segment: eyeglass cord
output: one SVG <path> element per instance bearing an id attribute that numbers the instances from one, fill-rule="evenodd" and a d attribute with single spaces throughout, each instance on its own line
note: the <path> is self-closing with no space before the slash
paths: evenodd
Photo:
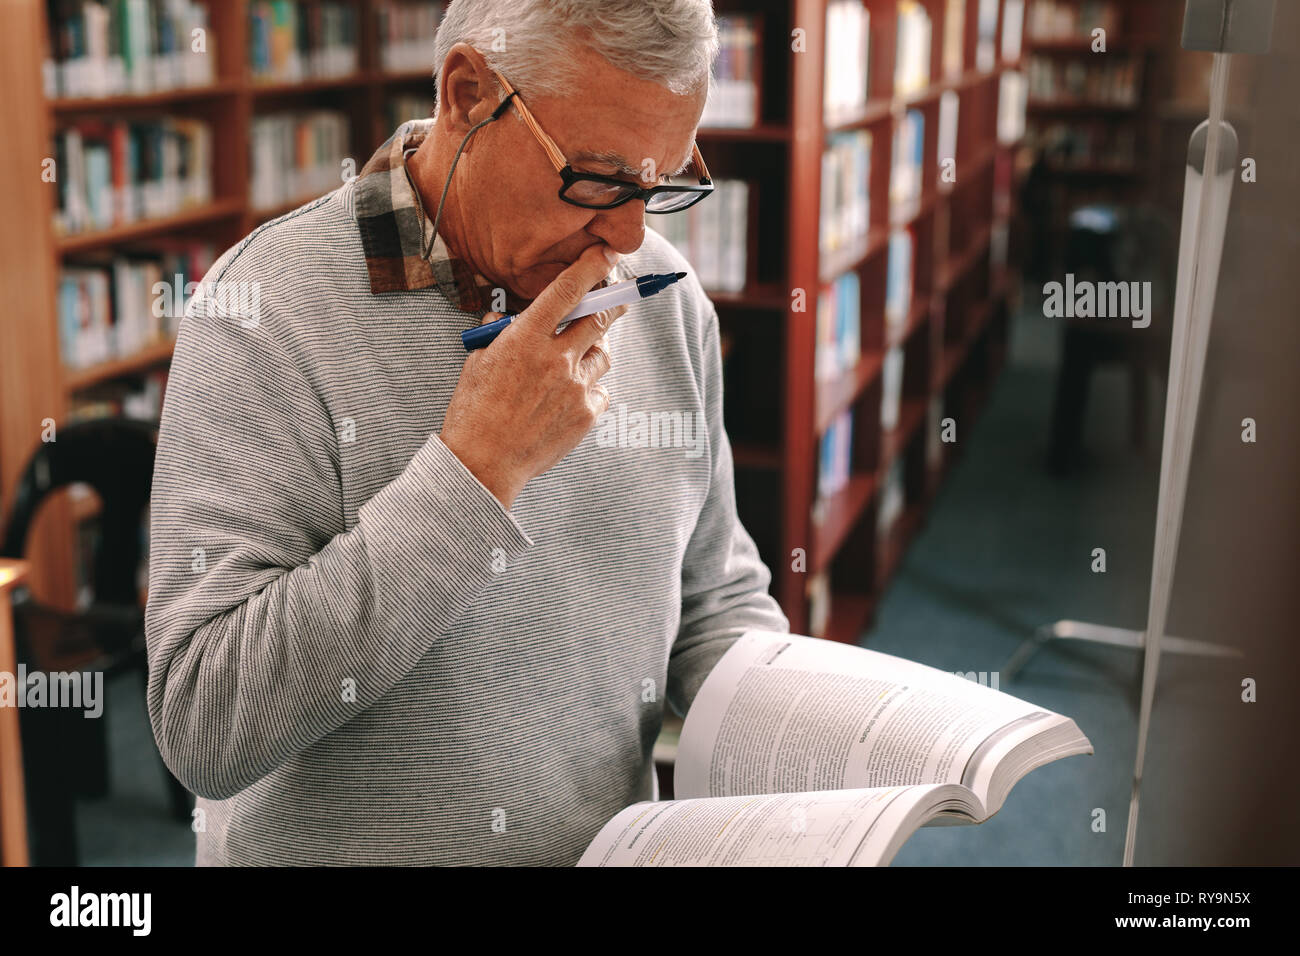
<path id="1" fill-rule="evenodd" d="M 452 177 L 460 156 L 470 137 L 481 127 L 497 119 L 505 112 L 512 98 L 518 93 L 512 90 L 493 111 L 491 115 L 473 126 L 467 132 L 456 152 L 442 191 L 432 229 L 432 235 L 426 240 L 424 229 L 425 216 L 418 190 L 414 190 L 420 209 L 421 251 L 423 258 L 427 259 L 432 251 L 432 245 L 436 241 L 441 215 Z"/>

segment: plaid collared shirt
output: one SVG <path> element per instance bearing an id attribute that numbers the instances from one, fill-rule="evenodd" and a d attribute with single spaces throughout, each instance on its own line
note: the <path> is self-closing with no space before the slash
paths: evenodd
<path id="1" fill-rule="evenodd" d="M 353 207 L 365 255 L 372 293 L 420 290 L 436 284 L 450 302 L 464 312 L 479 314 L 493 310 L 490 303 L 496 286 L 464 260 L 451 255 L 442 235 L 433 235 L 433 225 L 410 178 L 406 164 L 408 157 L 419 147 L 433 127 L 433 119 L 406 121 L 371 157 L 356 178 Z M 516 298 L 507 291 L 507 308 L 514 311 Z M 626 275 L 620 266 L 611 274 L 616 280 Z M 426 258 L 421 242 L 427 246 L 432 235 L 432 245 Z M 596 287 L 608 285 L 609 277 Z"/>

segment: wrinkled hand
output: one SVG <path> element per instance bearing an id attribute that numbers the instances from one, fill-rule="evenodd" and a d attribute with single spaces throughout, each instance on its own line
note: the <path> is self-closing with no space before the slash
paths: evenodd
<path id="1" fill-rule="evenodd" d="M 599 242 L 566 268 L 488 347 L 469 353 L 445 414 L 440 439 L 508 510 L 525 484 L 557 463 L 582 440 L 609 405 L 609 395 L 598 380 L 609 371 L 611 361 L 606 333 L 614 321 L 627 311 L 625 305 L 576 319 L 558 335 L 553 330 L 587 292 L 607 276 L 618 255 Z M 484 324 L 501 318 L 501 313 L 487 313 Z"/>

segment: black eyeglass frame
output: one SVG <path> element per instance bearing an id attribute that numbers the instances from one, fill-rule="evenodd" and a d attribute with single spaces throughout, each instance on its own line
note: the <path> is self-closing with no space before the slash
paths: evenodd
<path id="1" fill-rule="evenodd" d="M 558 194 L 560 198 L 569 203 L 583 208 L 600 209 L 613 209 L 637 198 L 647 203 L 646 212 L 650 214 L 667 214 L 683 211 L 698 203 L 712 192 L 714 188 L 710 179 L 702 173 L 699 186 L 680 184 L 660 184 L 650 187 L 642 187 L 623 179 L 591 173 L 578 173 L 568 165 L 558 171 L 564 182 Z M 585 181 L 613 185 L 632 190 L 628 195 L 607 204 L 589 204 L 565 195 L 566 191 L 576 183 Z M 688 202 L 670 209 L 651 209 L 648 203 L 650 197 L 663 193 L 694 194 L 695 198 Z"/>
<path id="2" fill-rule="evenodd" d="M 647 203 L 645 212 L 651 214 L 667 214 L 679 212 L 691 207 L 713 192 L 714 188 L 707 166 L 696 143 L 692 143 L 692 159 L 697 164 L 700 174 L 700 185 L 666 184 L 644 187 L 616 177 L 575 171 L 554 142 L 542 129 L 524 103 L 517 90 L 499 72 L 492 70 L 508 95 L 498 109 L 513 101 L 526 124 L 547 153 L 563 182 L 557 194 L 562 201 L 583 208 L 603 210 L 616 208 L 637 198 Z M 616 186 L 631 191 L 625 196 L 607 204 L 586 203 L 565 195 L 576 183 L 584 181 Z M 695 198 L 677 208 L 656 210 L 649 208 L 649 198 L 662 193 L 694 194 Z"/>

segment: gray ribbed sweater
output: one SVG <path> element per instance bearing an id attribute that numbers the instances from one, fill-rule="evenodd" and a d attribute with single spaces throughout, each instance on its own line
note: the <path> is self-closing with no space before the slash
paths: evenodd
<path id="1" fill-rule="evenodd" d="M 610 331 L 613 370 L 604 377 L 615 411 L 557 466 L 528 484 L 508 514 L 436 436 L 465 357 L 457 334 L 477 321 L 452 306 L 438 289 L 371 295 L 348 186 L 256 231 L 218 261 L 181 325 L 167 389 L 153 490 L 147 630 L 150 666 L 148 705 L 154 733 L 168 766 L 200 797 L 199 864 L 572 864 L 609 816 L 652 792 L 651 752 L 666 700 L 683 713 L 713 663 L 745 628 L 786 630 L 787 622 L 766 592 L 769 576 L 735 513 L 731 452 L 723 428 L 717 316 L 694 276 L 631 308 Z M 643 246 L 625 261 L 637 274 L 690 269 L 679 253 L 649 229 Z M 657 415 L 657 441 L 636 426 L 657 411 L 707 423 L 698 454 Z M 261 307 L 255 328 L 237 306 L 256 282 Z"/>

